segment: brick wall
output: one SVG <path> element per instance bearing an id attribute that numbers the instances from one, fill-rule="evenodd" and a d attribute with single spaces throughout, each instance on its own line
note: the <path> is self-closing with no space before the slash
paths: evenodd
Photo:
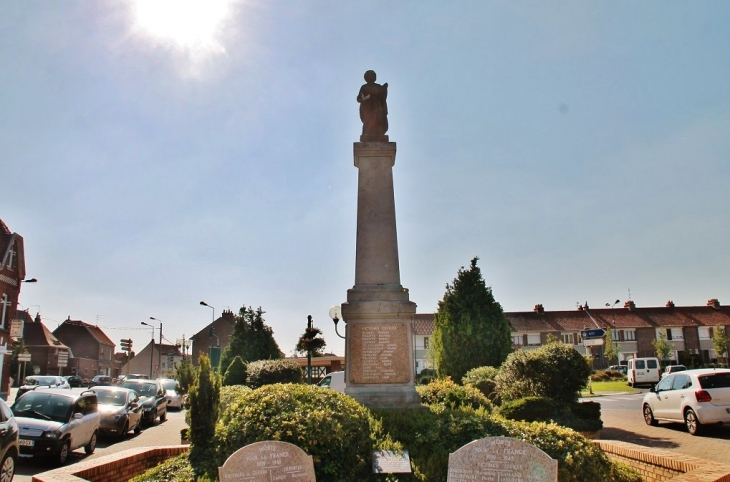
<path id="1" fill-rule="evenodd" d="M 80 482 L 84 481 L 97 482 L 125 482 L 170 458 L 185 452 L 189 449 L 189 445 L 176 445 L 172 446 L 152 447 L 144 447 L 126 450 L 110 455 L 45 472 L 33 476 L 32 482 Z"/>

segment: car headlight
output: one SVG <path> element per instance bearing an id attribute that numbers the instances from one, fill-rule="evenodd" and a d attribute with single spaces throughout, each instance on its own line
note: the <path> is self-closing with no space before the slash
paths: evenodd
<path id="1" fill-rule="evenodd" d="M 58 439 L 61 435 L 61 433 L 62 432 L 53 430 L 54 431 L 44 431 L 42 437 L 45 438 L 54 439 Z"/>

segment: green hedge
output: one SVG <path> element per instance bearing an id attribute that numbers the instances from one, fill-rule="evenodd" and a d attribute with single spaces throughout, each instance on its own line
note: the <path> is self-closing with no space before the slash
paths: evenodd
<path id="1" fill-rule="evenodd" d="M 453 382 L 449 377 L 445 379 L 434 380 L 427 385 L 416 386 L 416 390 L 420 394 L 422 403 L 429 405 L 442 405 L 449 408 L 468 407 L 477 408 L 481 407 L 485 408 L 488 412 L 492 412 L 492 403 L 477 389 L 473 387 L 459 385 Z"/>
<path id="2" fill-rule="evenodd" d="M 500 398 L 496 392 L 496 383 L 495 379 L 499 372 L 499 369 L 491 366 L 483 366 L 468 370 L 462 380 L 462 385 L 469 386 L 476 388 L 485 396 L 494 403 L 500 403 Z"/>
<path id="3" fill-rule="evenodd" d="M 220 402 L 219 409 L 220 413 L 227 409 L 230 405 L 242 399 L 243 396 L 251 392 L 253 390 L 247 386 L 237 385 L 233 385 L 229 386 L 223 386 L 220 390 Z"/>
<path id="4" fill-rule="evenodd" d="M 559 425 L 581 432 L 594 432 L 600 430 L 603 426 L 600 416 L 600 404 L 595 402 L 573 403 L 567 403 L 541 397 L 527 397 L 503 403 L 496 412 L 501 416 L 510 420 L 532 422 L 554 422 Z"/>
<path id="5" fill-rule="evenodd" d="M 292 360 L 280 359 L 262 360 L 251 362 L 247 365 L 247 385 L 254 389 L 265 385 L 279 383 L 303 383 L 304 379 L 304 374 L 303 370 L 298 363 Z"/>

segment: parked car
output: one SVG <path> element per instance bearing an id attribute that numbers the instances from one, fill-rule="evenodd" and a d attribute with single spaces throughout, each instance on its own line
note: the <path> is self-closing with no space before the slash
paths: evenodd
<path id="1" fill-rule="evenodd" d="M 106 387 L 98 386 L 93 389 L 97 396 L 98 408 L 101 416 L 100 427 L 100 432 L 116 437 L 120 439 L 124 439 L 129 431 L 133 429 L 136 435 L 141 432 L 142 409 L 139 403 L 140 398 L 134 390 L 120 387 Z"/>
<path id="2" fill-rule="evenodd" d="M 91 380 L 88 385 L 89 388 L 97 386 L 112 386 L 112 379 L 110 376 L 100 375 L 96 375 Z"/>
<path id="3" fill-rule="evenodd" d="M 20 386 L 16 394 L 16 400 L 25 393 L 29 391 L 34 390 L 37 388 L 70 389 L 71 388 L 68 382 L 63 377 L 57 376 L 27 376 L 24 384 Z"/>
<path id="4" fill-rule="evenodd" d="M 95 452 L 100 423 L 100 417 L 97 407 L 97 396 L 92 390 L 79 393 L 63 390 L 36 389 L 18 398 L 11 408 L 19 427 L 19 438 L 20 454 L 47 458 L 57 465 L 63 465 L 67 460 L 69 453 L 77 448 L 84 447 L 86 454 Z"/>
<path id="5" fill-rule="evenodd" d="M 126 380 L 141 379 L 149 379 L 148 375 L 144 374 L 136 373 L 138 374 L 131 374 L 126 376 Z"/>
<path id="6" fill-rule="evenodd" d="M 345 384 L 344 371 L 340 371 L 336 372 L 332 372 L 326 375 L 318 384 L 319 387 L 329 388 L 334 390 L 338 392 L 344 393 L 345 388 Z"/>
<path id="7" fill-rule="evenodd" d="M 670 365 L 665 367 L 662 373 L 661 378 L 663 379 L 669 374 L 687 370 L 687 367 L 683 365 Z"/>
<path id="8" fill-rule="evenodd" d="M 12 412 L 5 402 L 0 398 L 0 481 L 11 482 L 14 476 L 16 462 L 19 454 L 19 431 L 17 422 Z"/>
<path id="9" fill-rule="evenodd" d="M 183 406 L 183 396 L 179 385 L 176 379 L 161 379 L 161 382 L 165 390 L 168 403 L 168 410 L 173 408 L 181 410 Z"/>
<path id="10" fill-rule="evenodd" d="M 156 380 L 142 379 L 128 379 L 122 385 L 122 387 L 134 390 L 140 397 L 140 402 L 143 412 L 143 422 L 149 425 L 153 424 L 155 419 L 159 417 L 160 422 L 165 422 L 167 415 L 167 401 L 166 392 L 161 383 L 160 379 Z"/>
<path id="11" fill-rule="evenodd" d="M 73 375 L 65 377 L 71 388 L 77 387 L 81 387 L 83 384 L 83 380 L 80 376 L 76 375 Z"/>
<path id="12" fill-rule="evenodd" d="M 627 374 L 627 366 L 625 365 L 612 365 L 607 368 L 607 370 L 617 371 L 625 375 Z"/>
<path id="13" fill-rule="evenodd" d="M 670 374 L 663 379 L 644 396 L 642 407 L 645 422 L 650 425 L 657 425 L 659 421 L 684 422 L 690 435 L 696 435 L 701 433 L 705 425 L 723 423 L 730 423 L 730 369 L 693 369 Z"/>
<path id="14" fill-rule="evenodd" d="M 629 386 L 637 386 L 641 384 L 646 385 L 652 385 L 660 381 L 661 377 L 659 360 L 655 357 L 649 357 L 645 358 L 637 358 L 629 359 L 627 363 L 627 382 Z"/>

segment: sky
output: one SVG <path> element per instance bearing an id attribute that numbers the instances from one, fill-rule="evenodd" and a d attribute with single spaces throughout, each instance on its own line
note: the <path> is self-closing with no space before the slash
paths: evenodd
<path id="1" fill-rule="evenodd" d="M 354 283 L 357 187 L 352 148 L 361 132 L 356 96 L 368 68 L 389 84 L 389 139 L 398 145 L 394 176 L 401 279 L 421 313 L 435 312 L 449 282 L 477 255 L 484 279 L 505 311 L 529 311 L 539 302 L 548 310 L 571 310 L 584 303 L 596 308 L 631 297 L 637 306 L 704 305 L 711 297 L 730 304 L 730 28 L 730 2 L 604 1 L 374 1 L 154 0 L 89 2 L 5 0 L 0 7 L 0 219 L 24 238 L 27 277 L 39 282 L 23 285 L 19 303 L 53 330 L 68 317 L 98 325 L 116 342 L 130 336 L 139 351 L 153 331 L 140 323 L 163 324 L 163 338 L 172 342 L 199 332 L 223 310 L 260 305 L 282 351 L 290 356 L 310 314 L 324 334 L 328 351 L 344 355 L 344 341 L 336 337 L 328 309 L 343 302 Z"/>

